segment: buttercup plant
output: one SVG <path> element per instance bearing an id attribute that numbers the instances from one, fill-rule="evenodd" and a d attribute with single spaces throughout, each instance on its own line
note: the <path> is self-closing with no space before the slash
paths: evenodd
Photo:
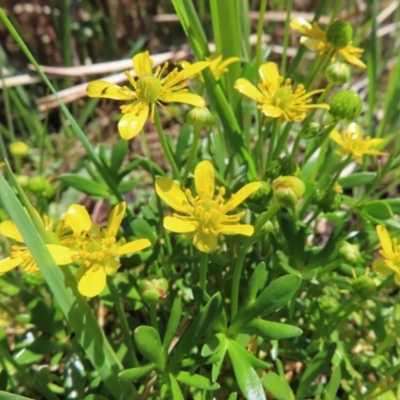
<path id="1" fill-rule="evenodd" d="M 35 7 L 47 36 L 39 37 L 19 5 L 0 11 L 2 42 L 0 141 L 1 166 L 0 189 L 0 398 L 153 400 L 220 399 L 266 400 L 271 399 L 399 399 L 398 288 L 400 284 L 398 172 L 399 161 L 398 108 L 400 70 L 399 43 L 390 39 L 399 17 L 390 3 L 323 2 L 297 10 L 292 2 L 256 2 L 230 0 L 149 2 L 144 14 L 132 0 L 115 0 L 107 13 L 87 0 L 75 3 L 73 22 L 64 2 L 48 16 L 45 6 Z M 10 61 L 26 57 L 43 82 L 14 88 L 15 78 L 5 74 L 19 69 Z M 312 13 L 314 21 L 295 18 L 297 11 Z M 48 70 L 57 79 L 58 92 L 42 70 Z M 76 101 L 83 81 L 87 96 Z M 110 77 L 105 75 L 127 69 L 133 63 L 133 70 Z M 155 67 L 157 58 L 168 60 Z M 284 21 L 274 17 L 286 12 Z"/>

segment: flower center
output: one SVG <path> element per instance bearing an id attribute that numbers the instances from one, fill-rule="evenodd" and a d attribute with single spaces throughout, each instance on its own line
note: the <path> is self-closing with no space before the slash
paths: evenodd
<path id="1" fill-rule="evenodd" d="M 285 85 L 277 90 L 271 100 L 271 104 L 283 109 L 289 106 L 292 101 L 292 97 L 293 91 L 292 93 L 292 88 Z"/>
<path id="2" fill-rule="evenodd" d="M 154 76 L 145 76 L 147 77 L 140 78 L 137 83 L 137 91 L 138 99 L 143 102 L 150 103 L 154 102 L 158 99 L 162 85 L 160 79 Z"/>

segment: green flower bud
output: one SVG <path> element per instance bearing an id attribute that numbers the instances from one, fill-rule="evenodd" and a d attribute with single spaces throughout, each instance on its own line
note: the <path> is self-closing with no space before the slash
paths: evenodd
<path id="1" fill-rule="evenodd" d="M 363 275 L 361 276 L 356 278 L 352 283 L 352 287 L 353 291 L 356 296 L 360 297 L 361 300 L 366 300 L 370 299 L 375 296 L 377 292 L 376 287 L 376 286 L 370 277 Z"/>
<path id="2" fill-rule="evenodd" d="M 267 203 L 269 194 L 271 193 L 271 184 L 265 181 L 261 181 L 261 187 L 250 195 L 249 199 L 258 205 L 263 206 Z"/>
<path id="3" fill-rule="evenodd" d="M 300 132 L 300 137 L 305 139 L 309 139 L 313 138 L 319 134 L 320 130 L 320 124 L 317 122 L 310 122 L 306 128 Z"/>
<path id="4" fill-rule="evenodd" d="M 348 82 L 350 78 L 350 69 L 347 64 L 343 63 L 336 62 L 327 67 L 325 71 L 325 74 L 328 80 L 331 84 L 340 85 L 342 85 Z"/>
<path id="5" fill-rule="evenodd" d="M 12 143 L 9 146 L 9 150 L 12 155 L 16 157 L 23 157 L 29 154 L 29 146 L 23 142 L 19 141 Z"/>
<path id="6" fill-rule="evenodd" d="M 342 200 L 342 196 L 338 193 L 332 188 L 324 190 L 318 190 L 315 195 L 315 202 L 318 207 L 325 213 L 332 212 L 336 210 L 340 207 Z"/>
<path id="7" fill-rule="evenodd" d="M 196 127 L 206 127 L 212 125 L 214 121 L 214 118 L 207 107 L 197 107 L 189 111 L 186 118 L 187 123 L 188 123 Z"/>
<path id="8" fill-rule="evenodd" d="M 26 314 L 19 314 L 15 316 L 16 323 L 17 322 L 21 324 L 27 324 L 31 322 L 31 315 L 24 313 Z"/>
<path id="9" fill-rule="evenodd" d="M 35 286 L 35 287 L 44 285 L 45 281 L 45 280 L 41 273 L 26 273 L 22 275 L 22 278 L 25 284 L 29 286 Z"/>
<path id="10" fill-rule="evenodd" d="M 53 185 L 50 183 L 46 181 L 45 187 L 43 191 L 43 196 L 47 198 L 52 198 L 55 194 L 56 191 Z"/>
<path id="11" fill-rule="evenodd" d="M 272 185 L 273 191 L 274 200 L 282 206 L 280 207 L 293 208 L 297 205 L 299 199 L 304 195 L 305 189 L 305 185 L 301 180 L 296 177 L 292 176 L 281 176 L 273 181 Z"/>
<path id="12" fill-rule="evenodd" d="M 151 275 L 148 277 L 140 281 L 138 286 L 144 301 L 148 303 L 149 302 L 157 302 L 166 298 L 168 289 L 168 282 L 165 278 L 161 278 L 155 275 Z"/>
<path id="13" fill-rule="evenodd" d="M 353 30 L 350 22 L 343 20 L 338 20 L 329 25 L 326 32 L 326 37 L 328 41 L 336 48 L 343 48 L 347 46 L 351 42 L 353 35 Z"/>
<path id="14" fill-rule="evenodd" d="M 298 165 L 293 158 L 285 156 L 279 158 L 276 160 L 272 161 L 268 167 L 265 172 L 265 177 L 268 179 L 273 180 L 281 176 L 298 176 L 300 173 L 300 169 Z"/>
<path id="15" fill-rule="evenodd" d="M 356 245 L 351 244 L 345 241 L 344 241 L 340 244 L 339 251 L 340 255 L 348 262 L 351 264 L 355 264 L 359 261 L 361 260 L 361 254 L 360 254 L 358 246 Z"/>
<path id="16" fill-rule="evenodd" d="M 18 175 L 17 174 L 16 179 L 18 183 L 21 187 L 21 188 L 25 188 L 28 187 L 30 179 L 29 176 L 23 175 Z"/>
<path id="17" fill-rule="evenodd" d="M 29 179 L 29 188 L 32 192 L 37 193 L 43 192 L 44 188 L 45 189 L 47 182 L 45 178 L 41 176 L 34 176 Z"/>
<path id="18" fill-rule="evenodd" d="M 362 101 L 358 94 L 351 90 L 344 91 L 340 91 L 333 96 L 330 104 L 330 108 L 329 112 L 334 118 L 339 119 L 344 119 L 353 120 L 361 114 L 362 108 Z"/>

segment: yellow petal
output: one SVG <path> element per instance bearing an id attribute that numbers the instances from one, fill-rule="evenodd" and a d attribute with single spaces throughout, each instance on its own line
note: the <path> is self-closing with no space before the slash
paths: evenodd
<path id="1" fill-rule="evenodd" d="M 223 70 L 229 65 L 236 62 L 240 61 L 240 58 L 238 57 L 230 57 L 222 62 L 218 65 L 218 69 Z"/>
<path id="2" fill-rule="evenodd" d="M 179 233 L 188 233 L 193 232 L 196 230 L 196 226 L 192 223 L 191 222 L 180 219 L 181 218 L 166 216 L 163 221 L 163 226 L 168 230 L 172 232 Z"/>
<path id="3" fill-rule="evenodd" d="M 234 87 L 236 89 L 241 93 L 250 98 L 258 102 L 262 102 L 264 97 L 263 96 L 256 87 L 252 84 L 246 79 L 242 78 L 240 78 L 235 82 Z"/>
<path id="4" fill-rule="evenodd" d="M 223 228 L 221 229 L 221 233 L 229 235 L 234 235 L 239 234 L 247 236 L 249 236 L 253 235 L 254 231 L 254 227 L 252 225 L 244 224 L 237 224 L 235 225 L 223 225 Z"/>
<path id="5" fill-rule="evenodd" d="M 312 26 L 309 22 L 302 18 L 296 18 L 290 22 L 290 27 L 294 30 L 302 34 L 307 35 L 308 35 L 311 30 L 312 30 Z"/>
<path id="6" fill-rule="evenodd" d="M 87 231 L 91 229 L 92 225 L 91 219 L 85 207 L 77 204 L 73 204 L 68 208 L 66 216 L 66 220 L 69 225 L 74 233 L 79 233 L 83 231 Z"/>
<path id="7" fill-rule="evenodd" d="M 64 246 L 58 245 L 48 244 L 49 245 L 45 245 L 53 257 L 57 265 L 65 265 L 73 263 L 72 254 L 73 256 L 73 251 L 68 248 Z"/>
<path id="8" fill-rule="evenodd" d="M 208 234 L 204 233 L 201 229 L 199 229 L 194 236 L 193 241 L 193 245 L 201 251 L 207 253 L 209 253 L 213 251 L 216 247 L 217 243 L 216 236 L 210 233 Z"/>
<path id="9" fill-rule="evenodd" d="M 384 226 L 380 225 L 379 224 L 376 228 L 379 239 L 384 252 L 386 253 L 388 257 L 393 257 L 394 255 L 392 243 L 392 240 L 388 232 Z"/>
<path id="10" fill-rule="evenodd" d="M 120 100 L 131 100 L 136 98 L 136 94 L 132 91 L 127 88 L 126 87 L 122 88 L 117 85 L 101 80 L 97 80 L 89 83 L 86 89 L 87 94 L 89 97 L 100 98 L 106 98 Z"/>
<path id="11" fill-rule="evenodd" d="M 110 235 L 115 237 L 117 234 L 123 218 L 126 210 L 126 202 L 121 202 L 114 207 L 109 218 L 107 226 L 107 230 Z"/>
<path id="12" fill-rule="evenodd" d="M 340 132 L 335 129 L 333 130 L 332 130 L 329 136 L 330 136 L 330 138 L 340 145 L 343 146 L 344 142 L 343 143 L 342 137 L 340 133 Z"/>
<path id="13" fill-rule="evenodd" d="M 121 265 L 121 263 L 113 258 L 111 257 L 110 257 L 104 261 L 103 265 L 106 275 L 110 276 L 114 276 Z"/>
<path id="14" fill-rule="evenodd" d="M 282 110 L 279 108 L 270 104 L 263 104 L 260 108 L 265 115 L 272 118 L 277 118 L 281 116 L 282 114 Z"/>
<path id="15" fill-rule="evenodd" d="M 228 212 L 234 209 L 253 193 L 260 188 L 261 184 L 261 182 L 253 182 L 248 184 L 243 187 L 237 192 L 231 196 L 230 200 L 227 202 L 226 207 L 226 212 Z"/>
<path id="16" fill-rule="evenodd" d="M 101 267 L 97 266 L 88 269 L 82 276 L 79 281 L 78 285 L 78 289 L 81 294 L 87 297 L 93 297 L 97 295 L 105 288 L 106 284 L 106 275 L 105 270 Z"/>
<path id="17" fill-rule="evenodd" d="M 184 81 L 190 77 L 195 75 L 202 71 L 202 70 L 206 68 L 211 64 L 208 62 L 196 62 L 196 63 L 190 65 L 190 66 L 186 67 L 176 75 L 172 75 L 170 74 L 165 77 L 163 86 L 166 90 Z"/>
<path id="18" fill-rule="evenodd" d="M 381 275 L 386 276 L 387 276 L 393 273 L 394 271 L 388 266 L 386 262 L 383 258 L 379 258 L 374 260 L 372 266 L 375 272 L 376 272 Z"/>
<path id="19" fill-rule="evenodd" d="M 144 51 L 146 52 L 140 53 L 138 54 L 133 57 L 133 63 L 134 69 L 138 77 L 139 78 L 152 75 L 152 72 L 153 62 L 149 55 L 149 51 Z"/>
<path id="20" fill-rule="evenodd" d="M 168 178 L 157 178 L 155 184 L 156 192 L 161 199 L 165 202 L 171 207 L 177 211 L 187 214 L 187 210 L 185 206 L 188 204 L 187 197 L 177 184 Z"/>
<path id="21" fill-rule="evenodd" d="M 13 221 L 5 221 L 1 223 L 0 224 L 0 234 L 12 239 L 23 244 L 24 240 L 18 229 Z"/>
<path id="22" fill-rule="evenodd" d="M 150 246 L 151 246 L 151 242 L 147 239 L 139 239 L 127 243 L 117 248 L 113 251 L 113 255 L 116 256 L 134 253 L 142 250 Z"/>
<path id="23" fill-rule="evenodd" d="M 0 261 L 0 275 L 2 275 L 5 273 L 18 266 L 22 263 L 22 258 L 20 257 L 13 258 L 9 257 Z"/>
<path id="24" fill-rule="evenodd" d="M 267 62 L 269 63 L 262 64 L 259 68 L 259 74 L 263 82 L 267 82 L 277 87 L 279 86 L 279 80 L 280 76 L 277 64 L 273 62 Z"/>
<path id="25" fill-rule="evenodd" d="M 323 48 L 327 45 L 320 39 L 315 39 L 303 37 L 300 39 L 300 43 L 302 44 L 310 50 L 315 51 L 319 51 L 326 50 Z M 329 47 L 329 46 L 330 45 L 326 46 Z"/>
<path id="26" fill-rule="evenodd" d="M 365 69 L 366 67 L 366 65 L 356 56 L 347 51 L 345 47 L 344 49 L 340 49 L 338 52 L 347 62 L 356 66 L 360 68 Z"/>
<path id="27" fill-rule="evenodd" d="M 194 173 L 194 177 L 196 190 L 197 194 L 201 197 L 205 196 L 208 198 L 212 198 L 214 194 L 215 187 L 214 186 L 215 180 L 214 173 L 214 169 L 211 163 L 207 160 L 199 163 L 196 167 Z"/>
<path id="28" fill-rule="evenodd" d="M 119 122 L 118 127 L 120 135 L 123 139 L 127 140 L 131 139 L 140 133 L 147 119 L 149 112 L 149 105 L 142 103 L 140 103 L 140 107 L 136 107 L 138 112 L 131 112 L 124 114 Z"/>
<path id="29" fill-rule="evenodd" d="M 160 100 L 166 103 L 176 102 L 189 104 L 198 107 L 205 107 L 205 103 L 202 97 L 198 95 L 190 93 L 181 93 L 176 93 L 170 94 L 163 96 L 161 96 L 159 100 Z"/>

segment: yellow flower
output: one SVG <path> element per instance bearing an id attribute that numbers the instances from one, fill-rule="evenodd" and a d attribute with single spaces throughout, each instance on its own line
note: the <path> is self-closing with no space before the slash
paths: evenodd
<path id="1" fill-rule="evenodd" d="M 137 135 L 141 131 L 150 113 L 150 121 L 153 122 L 154 116 L 154 110 L 157 104 L 165 109 L 164 103 L 170 103 L 174 102 L 185 103 L 198 107 L 205 107 L 204 100 L 199 96 L 188 92 L 186 79 L 200 72 L 210 64 L 206 62 L 199 62 L 195 63 L 188 68 L 179 72 L 176 68 L 164 78 L 160 77 L 169 65 L 167 61 L 162 67 L 158 66 L 153 74 L 153 61 L 149 56 L 148 51 L 133 56 L 133 66 L 138 78 L 137 81 L 127 70 L 125 73 L 130 83 L 133 87 L 133 91 L 125 86 L 121 87 L 117 85 L 101 80 L 90 82 L 87 88 L 87 93 L 89 97 L 94 97 L 107 98 L 121 100 L 132 100 L 131 104 L 120 106 L 123 115 L 118 125 L 119 133 L 123 139 L 128 140 Z"/>
<path id="2" fill-rule="evenodd" d="M 72 263 L 72 253 L 70 249 L 63 244 L 68 245 L 69 239 L 68 230 L 63 219 L 61 221 L 59 227 L 54 231 L 54 223 L 47 215 L 42 218 L 37 214 L 47 233 L 53 240 L 52 240 L 54 244 L 45 244 L 57 265 L 64 265 Z M 36 273 L 40 271 L 38 266 L 27 247 L 23 245 L 13 245 L 10 257 L 7 258 L 0 261 L 0 276 L 18 266 L 22 267 L 26 273 Z M 5 221 L 0 224 L 0 234 L 1 234 L 22 244 L 24 243 L 24 239 L 13 221 Z"/>
<path id="3" fill-rule="evenodd" d="M 387 153 L 381 152 L 377 150 L 373 150 L 372 148 L 382 143 L 384 139 L 371 139 L 369 136 L 365 139 L 363 138 L 364 134 L 360 130 L 359 125 L 353 122 L 345 130 L 340 133 L 335 129 L 330 133 L 330 137 L 342 147 L 341 149 L 337 151 L 337 154 L 341 156 L 346 156 L 351 155 L 356 162 L 360 164 L 362 163 L 362 157 L 364 154 L 375 155 L 387 155 Z"/>
<path id="4" fill-rule="evenodd" d="M 223 61 L 222 60 L 222 55 L 219 55 L 215 53 L 208 58 L 206 58 L 206 61 L 209 62 L 209 67 L 216 81 L 221 78 L 222 74 L 228 72 L 228 66 L 233 63 L 240 61 L 240 58 L 236 57 L 231 57 Z M 187 68 L 192 65 L 189 61 L 184 61 L 180 63 L 180 64 L 183 69 Z M 203 80 L 202 76 L 200 74 L 200 79 Z"/>
<path id="5" fill-rule="evenodd" d="M 114 257 L 136 252 L 140 251 L 145 248 L 149 247 L 152 243 L 147 239 L 140 239 L 126 243 L 124 237 L 117 241 L 116 237 L 126 209 L 126 202 L 121 202 L 113 209 L 106 228 L 100 228 L 100 226 L 92 223 L 91 219 L 85 207 L 76 204 L 69 206 L 66 216 L 66 221 L 73 231 L 74 247 L 73 262 L 80 262 L 81 264 L 77 273 L 78 289 L 82 295 L 89 297 L 97 296 L 104 288 L 106 284 L 106 275 L 113 276 L 121 265 Z"/>
<path id="6" fill-rule="evenodd" d="M 337 54 L 341 56 L 349 63 L 362 68 L 366 68 L 366 66 L 360 59 L 361 56 L 364 50 L 353 46 L 351 41 L 345 46 L 340 48 L 336 47 L 330 42 L 327 39 L 325 30 L 324 32 L 315 21 L 311 24 L 302 18 L 298 18 L 291 21 L 290 25 L 292 29 L 304 35 L 300 39 L 301 44 L 305 45 L 309 49 L 316 52 L 320 55 L 324 55 L 329 50 L 333 47 L 334 49 L 332 60 L 333 62 Z"/>
<path id="7" fill-rule="evenodd" d="M 225 193 L 225 188 L 221 187 L 216 198 L 214 194 L 215 188 L 214 168 L 209 161 L 202 161 L 196 167 L 194 173 L 194 179 L 197 195 L 194 197 L 188 188 L 183 192 L 177 184 L 168 178 L 158 178 L 155 185 L 157 194 L 170 206 L 179 213 L 164 218 L 164 227 L 173 232 L 183 234 L 183 238 L 193 238 L 193 243 L 200 251 L 208 253 L 213 251 L 217 244 L 217 237 L 219 233 L 230 235 L 242 234 L 250 237 L 254 231 L 254 226 L 246 224 L 240 224 L 239 222 L 245 211 L 230 215 L 226 215 L 234 209 L 261 186 L 261 182 L 254 182 L 246 185 L 236 193 L 226 202 L 223 197 Z"/>
<path id="8" fill-rule="evenodd" d="M 400 245 L 397 245 L 397 240 L 391 238 L 388 232 L 385 227 L 380 225 L 376 227 L 378 235 L 382 248 L 379 252 L 383 257 L 379 259 L 374 260 L 373 265 L 373 269 L 378 273 L 384 276 L 387 276 L 395 272 L 395 280 L 398 285 L 400 285 Z"/>
<path id="9" fill-rule="evenodd" d="M 243 78 L 237 80 L 234 87 L 246 96 L 260 103 L 258 107 L 268 118 L 279 118 L 280 123 L 287 121 L 295 121 L 299 122 L 305 119 L 307 113 L 313 108 L 320 108 L 329 109 L 328 104 L 309 104 L 313 95 L 321 92 L 324 90 L 317 90 L 307 93 L 303 85 L 299 84 L 293 92 L 290 79 L 285 79 L 279 75 L 277 64 L 272 62 L 260 65 L 259 72 L 262 82 L 258 85 L 258 89 L 247 80 Z"/>

